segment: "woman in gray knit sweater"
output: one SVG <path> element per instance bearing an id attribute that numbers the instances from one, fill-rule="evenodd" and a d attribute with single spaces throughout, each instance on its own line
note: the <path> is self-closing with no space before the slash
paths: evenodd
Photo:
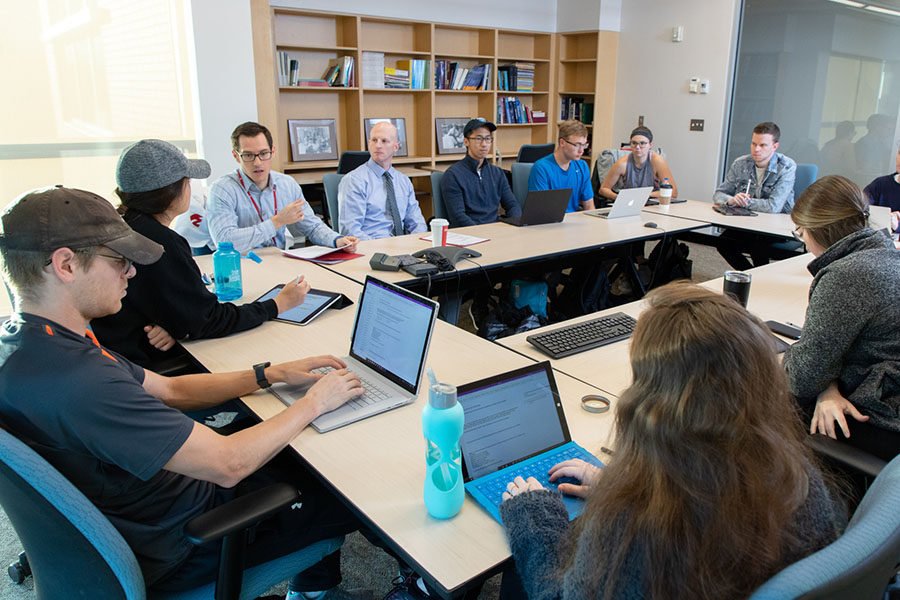
<path id="1" fill-rule="evenodd" d="M 816 403 L 809 432 L 820 432 L 835 438 L 849 438 L 849 442 L 888 460 L 900 453 L 900 274 L 900 256 L 889 237 L 868 227 L 869 206 L 857 184 L 839 176 L 827 176 L 813 183 L 797 200 L 791 214 L 798 235 L 816 258 L 807 266 L 813 277 L 802 337 L 785 354 L 784 362 L 793 392 L 802 405 Z"/>
<path id="2" fill-rule="evenodd" d="M 560 494 L 542 489 L 535 479 L 511 481 L 500 508 L 516 565 L 530 599 L 628 598 L 709 599 L 745 597 L 783 567 L 827 545 L 839 535 L 834 502 L 803 441 L 804 431 L 790 397 L 786 376 L 777 359 L 770 335 L 761 323 L 731 299 L 689 283 L 673 283 L 652 292 L 631 339 L 632 384 L 619 399 L 616 416 L 617 448 L 603 472 L 581 462 L 566 462 L 551 469 L 551 481 L 563 476 L 575 477 L 582 485 L 560 484 L 559 492 L 587 497 L 584 513 L 570 524 Z"/>

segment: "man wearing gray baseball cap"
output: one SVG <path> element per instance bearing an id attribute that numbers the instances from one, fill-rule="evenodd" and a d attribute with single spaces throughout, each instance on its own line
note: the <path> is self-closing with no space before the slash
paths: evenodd
<path id="1" fill-rule="evenodd" d="M 148 588 L 173 591 L 190 589 L 215 580 L 219 549 L 211 544 L 193 547 L 183 532 L 189 520 L 232 499 L 281 479 L 303 491 L 303 509 L 281 512 L 261 524 L 247 550 L 246 568 L 298 550 L 318 540 L 336 537 L 359 528 L 355 517 L 308 473 L 295 465 L 280 469 L 273 458 L 316 417 L 363 393 L 359 380 L 334 356 L 322 356 L 274 365 L 263 363 L 241 372 L 164 377 L 131 363 L 124 357 L 101 346 L 87 326 L 90 320 L 117 312 L 136 267 L 153 263 L 162 256 L 162 247 L 130 228 L 106 200 L 92 193 L 57 186 L 28 192 L 14 200 L 0 215 L 0 254 L 3 276 L 15 295 L 15 314 L 0 327 L 0 425 L 40 453 L 106 514 L 134 551 Z M 304 398 L 271 419 L 227 437 L 185 416 L 183 410 L 205 409 L 274 383 L 313 384 Z M 292 590 L 316 593 L 340 583 L 339 554 L 331 544 L 309 555 L 314 566 L 293 578 Z M 72 581 L 73 596 L 87 593 L 86 582 Z M 323 365 L 338 369 L 324 377 L 310 372 Z"/>

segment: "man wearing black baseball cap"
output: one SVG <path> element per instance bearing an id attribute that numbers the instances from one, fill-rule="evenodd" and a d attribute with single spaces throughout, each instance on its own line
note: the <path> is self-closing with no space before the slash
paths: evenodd
<path id="1" fill-rule="evenodd" d="M 357 520 L 310 476 L 294 468 L 289 476 L 269 462 L 316 417 L 363 392 L 359 382 L 336 357 L 324 356 L 275 365 L 264 363 L 242 372 L 164 377 L 135 365 L 122 356 L 103 348 L 87 328 L 91 319 L 118 312 L 136 263 L 144 266 L 161 258 L 163 247 L 131 229 L 106 200 L 92 193 L 57 186 L 28 192 L 12 202 L 0 216 L 0 255 L 4 276 L 15 295 L 15 313 L 0 329 L 0 425 L 46 458 L 108 516 L 136 554 L 148 588 L 173 591 L 193 588 L 215 580 L 218 551 L 215 545 L 191 546 L 182 529 L 189 520 L 231 499 L 278 479 L 289 481 L 303 491 L 303 508 L 272 517 L 273 523 L 261 526 L 248 550 L 247 567 L 357 529 Z M 188 418 L 181 410 L 209 408 L 275 382 L 314 383 L 304 398 L 272 419 L 225 437 Z M 327 590 L 341 581 L 335 543 L 311 555 L 311 563 L 327 557 L 293 580 L 294 591 Z M 309 372 L 322 365 L 339 369 L 324 377 Z"/>
<path id="2" fill-rule="evenodd" d="M 498 218 L 498 211 L 501 204 L 507 216 L 521 216 L 521 209 L 511 190 L 503 170 L 486 160 L 493 141 L 493 132 L 497 129 L 496 125 L 482 118 L 476 118 L 469 121 L 464 128 L 464 141 L 467 151 L 466 156 L 446 170 L 441 182 L 441 195 L 447 211 L 451 227 L 457 227 L 496 222 Z"/>

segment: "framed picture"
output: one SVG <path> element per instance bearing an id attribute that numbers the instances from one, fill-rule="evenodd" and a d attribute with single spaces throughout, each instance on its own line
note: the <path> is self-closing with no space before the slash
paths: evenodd
<path id="1" fill-rule="evenodd" d="M 466 150 L 464 143 L 464 128 L 470 117 L 461 117 L 459 118 L 435 118 L 438 154 L 464 154 Z"/>
<path id="2" fill-rule="evenodd" d="M 334 119 L 290 119 L 288 123 L 292 162 L 297 162 L 334 159 L 338 159 L 338 149 Z"/>
<path id="3" fill-rule="evenodd" d="M 390 122 L 398 129 L 398 138 L 400 146 L 394 156 L 399 157 L 404 157 L 408 156 L 407 137 L 405 123 L 405 118 L 368 118 L 364 120 L 365 132 L 367 143 L 369 138 L 372 127 L 379 122 Z"/>

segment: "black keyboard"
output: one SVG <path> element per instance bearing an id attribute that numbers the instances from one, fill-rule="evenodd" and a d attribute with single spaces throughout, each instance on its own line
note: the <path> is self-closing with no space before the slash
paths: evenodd
<path id="1" fill-rule="evenodd" d="M 634 318 L 620 312 L 542 333 L 533 334 L 527 337 L 527 341 L 539 350 L 552 358 L 561 358 L 628 338 L 633 331 L 636 322 Z"/>

